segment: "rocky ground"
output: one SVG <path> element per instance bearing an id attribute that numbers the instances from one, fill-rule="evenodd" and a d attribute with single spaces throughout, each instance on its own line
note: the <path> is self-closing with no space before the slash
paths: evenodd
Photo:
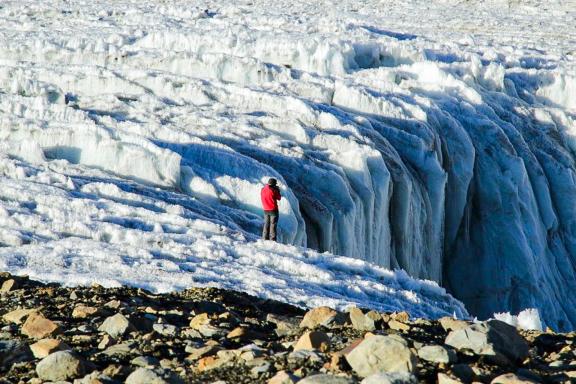
<path id="1" fill-rule="evenodd" d="M 154 295 L 144 290 L 124 287 L 108 289 L 99 286 L 70 288 L 41 283 L 3 273 L 0 277 L 0 383 L 20 383 L 69 382 L 77 384 L 118 383 L 138 384 L 159 383 L 221 383 L 317 384 L 362 383 L 367 384 L 433 382 L 447 383 L 470 382 L 497 383 L 576 383 L 575 334 L 557 334 L 553 332 L 520 331 L 499 321 L 472 323 L 446 318 L 435 321 L 409 318 L 408 313 L 380 313 L 354 308 L 347 313 L 340 313 L 324 306 L 306 312 L 286 304 L 258 299 L 242 293 L 209 288 L 162 295 Z"/>

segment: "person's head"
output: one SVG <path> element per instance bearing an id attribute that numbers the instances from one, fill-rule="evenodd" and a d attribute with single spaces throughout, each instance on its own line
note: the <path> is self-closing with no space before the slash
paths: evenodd
<path id="1" fill-rule="evenodd" d="M 274 178 L 270 178 L 268 181 L 268 185 L 273 186 L 277 186 L 277 180 Z"/>

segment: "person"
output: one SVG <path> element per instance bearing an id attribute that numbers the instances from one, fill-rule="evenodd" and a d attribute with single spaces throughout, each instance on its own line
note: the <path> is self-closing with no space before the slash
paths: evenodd
<path id="1" fill-rule="evenodd" d="M 281 194 L 276 179 L 270 178 L 267 185 L 262 188 L 261 193 L 261 199 L 264 212 L 264 223 L 262 235 L 262 240 L 271 240 L 276 241 L 277 235 L 277 225 L 279 217 L 278 203 L 281 199 Z"/>

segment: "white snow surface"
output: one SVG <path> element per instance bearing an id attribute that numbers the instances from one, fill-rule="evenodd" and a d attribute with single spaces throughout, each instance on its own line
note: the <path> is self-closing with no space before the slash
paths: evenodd
<path id="1" fill-rule="evenodd" d="M 521 329 L 543 331 L 543 329 L 539 313 L 537 309 L 533 308 L 528 308 L 515 315 L 513 315 L 508 312 L 506 313 L 495 313 L 494 318 L 498 320 L 503 321 L 511 325 Z"/>
<path id="2" fill-rule="evenodd" d="M 570 1 L 303 1 L 266 0 L 224 1 L 100 1 L 7 1 L 0 3 L 0 263 L 2 269 L 69 284 L 128 283 L 160 291 L 212 284 L 304 305 L 362 306 L 410 310 L 413 315 L 467 315 L 461 304 L 430 280 L 441 284 L 479 318 L 536 307 L 544 323 L 562 331 L 576 328 L 576 179 L 576 52 L 575 3 Z M 259 190 L 268 177 L 277 177 L 282 189 L 280 239 L 285 245 L 254 241 L 261 225 Z M 423 283 L 388 269 L 402 269 Z"/>

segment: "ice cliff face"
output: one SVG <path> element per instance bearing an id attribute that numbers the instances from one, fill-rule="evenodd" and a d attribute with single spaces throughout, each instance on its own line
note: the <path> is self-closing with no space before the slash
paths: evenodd
<path id="1" fill-rule="evenodd" d="M 7 2 L 0 10 L 0 151 L 25 165 L 24 169 L 6 157 L 0 169 L 5 184 L 34 176 L 34 183 L 58 184 L 73 205 L 76 199 L 106 195 L 100 186 L 93 192 L 89 184 L 119 178 L 127 181 L 123 193 L 166 198 L 171 207 L 191 198 L 198 215 L 239 232 L 258 233 L 260 225 L 259 189 L 268 176 L 279 178 L 285 199 L 281 206 L 281 241 L 362 259 L 387 268 L 402 268 L 413 276 L 440 282 L 478 317 L 537 306 L 545 323 L 563 330 L 576 327 L 576 165 L 574 161 L 576 91 L 575 58 L 569 47 L 576 37 L 574 29 L 558 32 L 575 14 L 559 5 L 544 13 L 544 5 L 534 1 L 515 8 L 500 5 L 415 2 L 409 6 L 383 2 L 323 4 L 269 2 L 211 3 L 207 9 L 184 2 L 128 2 L 69 3 Z M 0 242 L 9 247 L 74 236 L 110 243 L 110 233 L 90 230 L 96 219 L 88 213 L 74 223 L 53 224 L 58 213 L 47 210 L 40 217 L 51 224 L 45 226 L 16 217 L 13 210 L 0 215 L 4 231 Z M 142 222 L 108 217 L 108 223 L 163 232 L 170 224 L 151 214 Z M 56 168 L 63 179 L 46 176 L 38 180 L 38 174 Z M 17 199 L 15 190 L 0 195 L 0 203 Z M 495 23 L 497 30 L 479 29 L 484 23 Z M 538 32 L 531 26 L 534 19 L 540 21 Z"/>

